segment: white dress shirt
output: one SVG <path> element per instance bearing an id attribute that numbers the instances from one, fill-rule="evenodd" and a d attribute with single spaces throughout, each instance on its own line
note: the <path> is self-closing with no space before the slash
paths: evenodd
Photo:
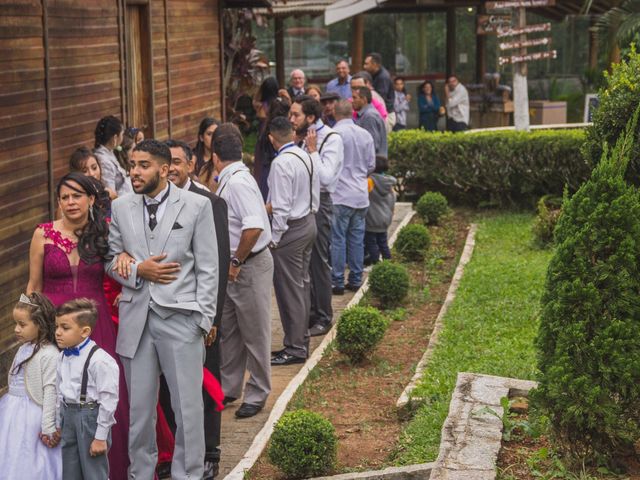
<path id="1" fill-rule="evenodd" d="M 341 205 L 356 209 L 369 207 L 369 198 L 367 177 L 375 168 L 375 148 L 373 138 L 369 132 L 355 124 L 352 119 L 344 119 L 337 122 L 333 129 L 341 134 L 344 148 L 344 164 L 339 176 L 336 189 L 331 195 L 334 204 Z"/>
<path id="2" fill-rule="evenodd" d="M 319 205 L 319 196 L 320 190 L 319 177 L 310 155 L 292 142 L 283 146 L 279 149 L 277 157 L 273 160 L 268 177 L 269 194 L 268 199 L 272 206 L 272 240 L 277 245 L 288 228 L 287 222 L 305 217 L 311 212 L 316 212 Z"/>
<path id="3" fill-rule="evenodd" d="M 119 390 L 119 368 L 116 362 L 106 351 L 98 349 L 91 358 L 88 370 L 88 379 L 86 397 L 86 402 L 95 402 L 99 404 L 97 427 L 94 437 L 97 440 L 107 440 L 110 429 L 116 423 L 114 416 L 118 402 Z M 90 340 L 81 347 L 79 356 L 66 356 L 62 353 L 57 367 L 58 397 L 58 409 L 60 412 L 61 402 L 74 403 L 79 403 L 84 365 L 89 354 L 96 342 Z"/>
<path id="4" fill-rule="evenodd" d="M 148 205 L 159 203 L 167 192 L 170 187 L 170 182 L 167 182 L 166 187 L 154 197 L 151 197 L 145 194 L 144 195 L 144 202 Z M 161 203 L 157 210 L 155 215 L 157 223 L 160 223 L 166 209 L 167 203 L 167 199 Z M 149 215 L 146 206 L 144 206 L 144 220 L 147 225 L 149 221 Z"/>
<path id="5" fill-rule="evenodd" d="M 228 225 L 230 240 L 230 250 L 234 256 L 239 244 L 242 232 L 248 229 L 263 229 L 251 252 L 257 252 L 265 248 L 271 241 L 271 228 L 261 192 L 254 178 L 242 161 L 237 161 L 224 168 L 220 174 L 217 192 L 218 196 L 226 201 L 228 209 Z"/>
<path id="6" fill-rule="evenodd" d="M 310 154 L 318 173 L 320 185 L 320 192 L 326 192 L 333 193 L 336 189 L 344 160 L 344 153 L 343 142 L 339 134 L 336 134 L 333 129 L 321 121 L 323 120 L 318 120 L 314 125 L 317 135 L 317 151 Z M 334 133 L 328 136 L 332 131 Z M 319 150 L 322 145 L 322 151 Z"/>
<path id="7" fill-rule="evenodd" d="M 447 116 L 457 122 L 461 122 L 468 125 L 470 120 L 470 107 L 468 91 L 465 86 L 459 83 L 453 91 L 450 91 L 450 95 L 447 102 Z"/>

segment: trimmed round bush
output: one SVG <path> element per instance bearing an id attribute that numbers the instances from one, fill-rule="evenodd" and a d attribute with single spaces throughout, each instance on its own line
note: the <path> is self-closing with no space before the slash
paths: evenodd
<path id="1" fill-rule="evenodd" d="M 275 425 L 268 452 L 269 461 L 276 466 L 289 478 L 305 478 L 323 475 L 331 471 L 336 466 L 337 440 L 334 427 L 327 419 L 316 413 L 304 409 L 291 412 L 285 413 Z"/>
<path id="2" fill-rule="evenodd" d="M 370 289 L 374 297 L 378 299 L 385 308 L 396 306 L 402 302 L 407 295 L 409 290 L 409 274 L 405 266 L 386 260 L 373 266 L 369 279 Z"/>
<path id="3" fill-rule="evenodd" d="M 416 210 L 426 223 L 432 225 L 437 224 L 442 216 L 448 212 L 448 203 L 446 198 L 440 192 L 427 192 L 421 196 L 416 205 Z"/>
<path id="4" fill-rule="evenodd" d="M 413 261 L 422 260 L 425 256 L 426 252 L 430 246 L 431 241 L 428 229 L 424 225 L 412 224 L 403 227 L 399 233 L 395 245 L 396 250 L 405 260 Z"/>
<path id="5" fill-rule="evenodd" d="M 344 311 L 339 320 L 337 326 L 337 350 L 348 356 L 352 363 L 358 363 L 365 359 L 374 349 L 382 339 L 389 323 L 384 316 L 376 309 L 372 307 L 368 307 L 354 306 Z"/>

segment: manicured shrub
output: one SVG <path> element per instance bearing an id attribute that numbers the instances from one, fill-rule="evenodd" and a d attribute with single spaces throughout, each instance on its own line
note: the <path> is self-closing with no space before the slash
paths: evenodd
<path id="1" fill-rule="evenodd" d="M 586 140 L 583 148 L 583 152 L 589 163 L 596 164 L 600 159 L 603 152 L 603 143 L 607 144 L 610 150 L 614 147 L 618 139 L 624 132 L 627 124 L 640 102 L 640 55 L 636 51 L 633 45 L 627 58 L 621 62 L 613 65 L 611 73 L 605 72 L 605 86 L 598 92 L 600 103 L 593 117 L 593 125 L 586 130 Z M 636 185 L 640 183 L 640 142 L 636 140 L 632 148 L 630 167 L 628 173 L 628 178 L 632 179 Z"/>
<path id="2" fill-rule="evenodd" d="M 624 178 L 628 165 L 638 113 L 612 152 L 606 148 L 601 161 L 590 178 L 570 200 L 566 200 L 555 232 L 556 250 L 549 266 L 542 302 L 541 319 L 538 339 L 540 383 L 532 398 L 548 416 L 556 438 L 576 463 L 611 461 L 616 455 L 634 451 L 632 444 L 640 438 L 640 197 L 637 188 L 627 183 Z"/>
<path id="3" fill-rule="evenodd" d="M 549 246 L 553 243 L 553 236 L 556 225 L 561 213 L 561 205 L 558 197 L 550 196 L 545 196 L 540 199 L 537 208 L 538 212 L 533 224 L 532 229 L 535 244 L 541 248 L 545 248 Z"/>
<path id="4" fill-rule="evenodd" d="M 409 290 L 409 275 L 405 266 L 386 260 L 373 266 L 372 270 L 369 277 L 369 285 L 373 296 L 379 300 L 385 308 L 396 306 L 401 303 L 407 295 Z"/>
<path id="5" fill-rule="evenodd" d="M 403 227 L 399 232 L 394 246 L 397 252 L 405 259 L 409 261 L 415 261 L 422 260 L 425 256 L 426 252 L 430 246 L 431 241 L 428 229 L 424 225 L 412 224 Z"/>
<path id="6" fill-rule="evenodd" d="M 348 356 L 352 363 L 358 363 L 365 359 L 374 349 L 382 339 L 388 326 L 388 321 L 378 310 L 372 307 L 368 307 L 354 306 L 344 311 L 340 317 L 337 326 L 337 349 L 342 353 Z"/>
<path id="7" fill-rule="evenodd" d="M 534 207 L 540 197 L 547 194 L 562 195 L 566 184 L 570 193 L 575 192 L 583 182 L 587 180 L 596 161 L 585 160 L 580 150 L 585 138 L 584 129 L 570 130 L 537 130 L 530 132 L 501 131 L 458 134 L 409 130 L 394 132 L 389 135 L 389 155 L 392 175 L 403 178 L 407 190 L 415 190 L 419 193 L 427 191 L 438 191 L 444 194 L 449 201 L 476 205 L 481 203 Z"/>
<path id="8" fill-rule="evenodd" d="M 416 211 L 428 225 L 438 224 L 440 219 L 448 210 L 448 204 L 445 196 L 438 192 L 425 192 L 420 198 L 416 204 Z"/>
<path id="9" fill-rule="evenodd" d="M 268 452 L 269 461 L 276 466 L 289 478 L 307 478 L 326 474 L 334 468 L 336 460 L 337 442 L 334 427 L 327 419 L 316 413 L 305 410 L 299 410 L 285 413 L 275 425 Z"/>

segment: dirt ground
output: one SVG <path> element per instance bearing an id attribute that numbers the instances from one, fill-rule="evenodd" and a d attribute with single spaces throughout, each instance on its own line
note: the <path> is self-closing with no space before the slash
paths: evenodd
<path id="1" fill-rule="evenodd" d="M 403 424 L 396 411 L 395 403 L 412 376 L 416 365 L 426 349 L 433 325 L 443 302 L 468 232 L 468 221 L 463 212 L 449 216 L 442 227 L 431 227 L 432 242 L 431 255 L 426 261 L 411 266 L 412 288 L 404 307 L 407 313 L 403 320 L 392 321 L 382 342 L 370 360 L 360 366 L 354 367 L 337 351 L 328 352 L 308 378 L 289 405 L 289 409 L 305 408 L 323 414 L 334 425 L 338 439 L 338 467 L 335 473 L 384 468 L 396 446 Z M 285 477 L 267 461 L 266 450 L 249 473 L 247 478 L 277 480 Z"/>
<path id="2" fill-rule="evenodd" d="M 566 471 L 564 466 L 552 453 L 554 449 L 549 437 L 545 435 L 535 438 L 516 432 L 512 437 L 511 441 L 503 441 L 498 458 L 498 480 L 537 480 L 541 479 L 596 480 L 640 480 L 640 463 L 635 459 L 621 459 L 627 467 L 627 474 L 617 475 L 598 472 L 596 468 L 587 469 L 583 472 L 573 473 Z M 528 413 L 517 415 L 516 420 L 524 421 L 528 420 Z"/>

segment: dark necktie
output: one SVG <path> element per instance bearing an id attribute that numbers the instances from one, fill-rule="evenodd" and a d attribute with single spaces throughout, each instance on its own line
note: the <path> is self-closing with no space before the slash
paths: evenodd
<path id="1" fill-rule="evenodd" d="M 145 199 L 144 203 L 148 213 L 149 219 L 148 223 L 150 230 L 154 230 L 158 223 L 157 218 L 157 212 L 161 204 L 169 197 L 170 186 L 159 202 L 151 204 L 148 204 Z"/>

